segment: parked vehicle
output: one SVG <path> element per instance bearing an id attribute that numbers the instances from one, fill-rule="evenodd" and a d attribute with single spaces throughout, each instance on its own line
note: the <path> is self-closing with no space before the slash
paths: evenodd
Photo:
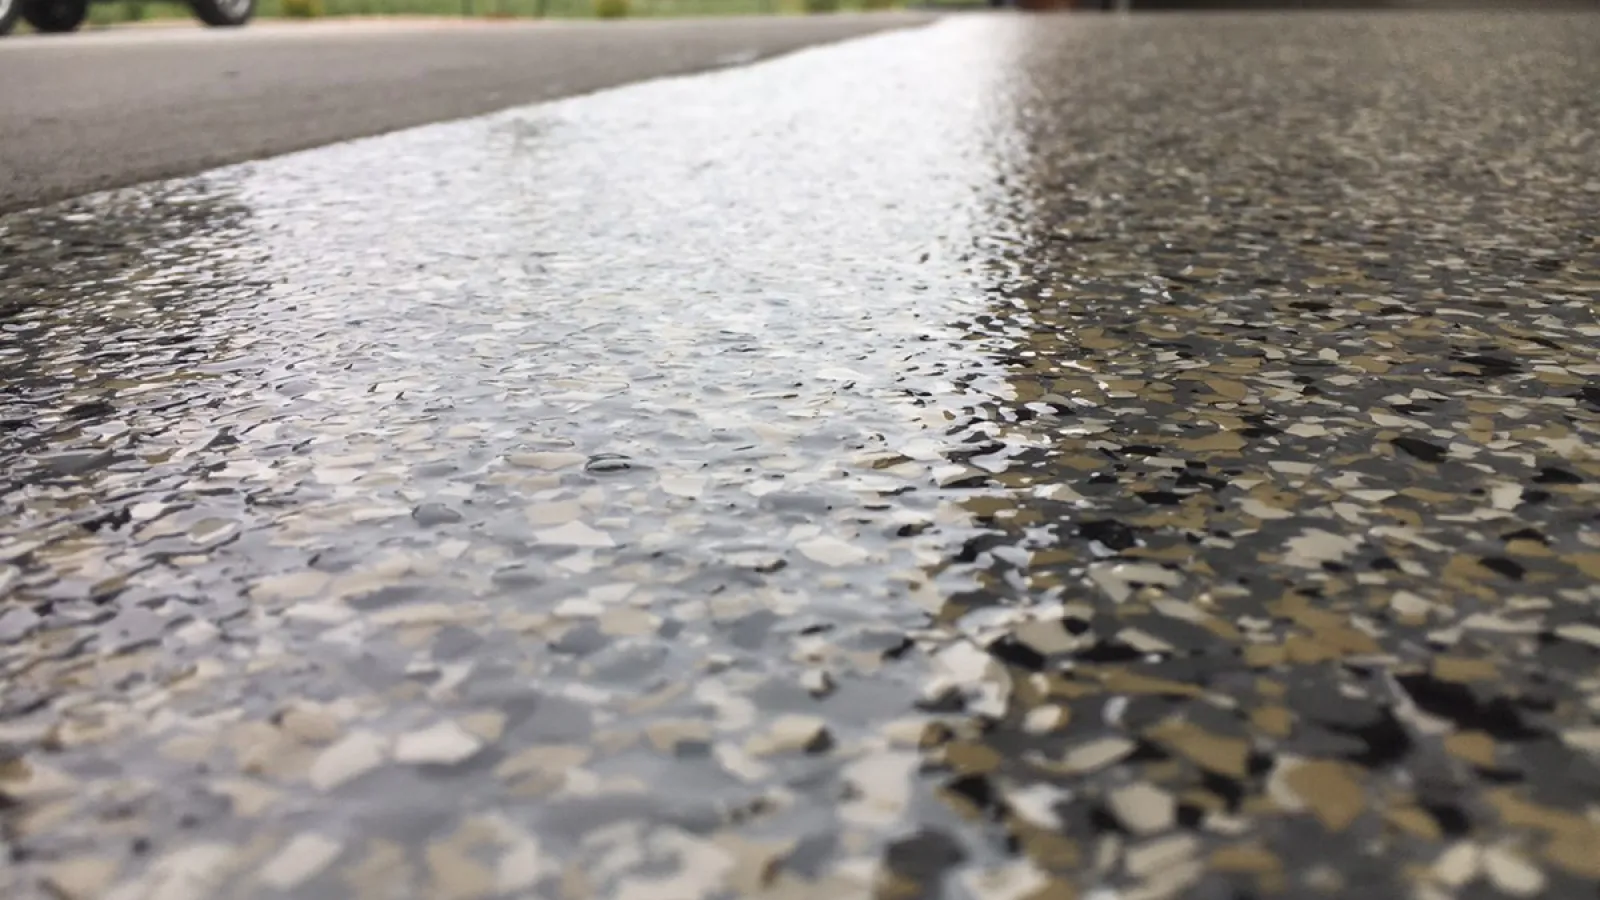
<path id="1" fill-rule="evenodd" d="M 69 32 L 77 30 L 87 18 L 90 2 L 110 2 L 110 0 L 0 0 L 0 36 L 10 33 L 19 21 L 25 21 L 37 31 L 49 33 Z M 256 0 L 186 0 L 196 16 L 205 25 L 217 27 L 237 27 L 245 24 L 254 15 Z"/>

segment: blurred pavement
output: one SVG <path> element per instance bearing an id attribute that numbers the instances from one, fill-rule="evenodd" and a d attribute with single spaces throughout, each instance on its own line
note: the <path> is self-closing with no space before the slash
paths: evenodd
<path id="1" fill-rule="evenodd" d="M 906 13 L 858 15 L 596 22 L 495 22 L 452 20 L 361 20 L 310 24 L 261 22 L 233 32 L 174 27 L 121 29 L 66 36 L 13 36 L 0 43 L 0 211 L 342 140 L 655 78 L 743 63 L 827 41 L 931 21 L 931 17 Z"/>

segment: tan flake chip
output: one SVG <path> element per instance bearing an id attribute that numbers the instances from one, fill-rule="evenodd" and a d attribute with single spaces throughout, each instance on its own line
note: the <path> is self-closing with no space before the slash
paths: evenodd
<path id="1" fill-rule="evenodd" d="M 1146 733 L 1149 737 L 1179 753 L 1205 769 L 1231 777 L 1242 778 L 1247 774 L 1248 742 L 1241 738 L 1232 738 L 1215 735 L 1193 724 L 1178 719 L 1169 719 L 1149 729 Z"/>
<path id="2" fill-rule="evenodd" d="M 1337 832 L 1346 828 L 1361 814 L 1367 803 L 1365 791 L 1354 767 L 1346 763 L 1322 760 L 1313 760 L 1296 765 L 1284 775 L 1286 786 L 1297 795 L 1328 830 Z"/>

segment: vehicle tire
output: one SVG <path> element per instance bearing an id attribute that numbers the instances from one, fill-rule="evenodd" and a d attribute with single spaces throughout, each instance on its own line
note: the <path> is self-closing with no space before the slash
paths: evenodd
<path id="1" fill-rule="evenodd" d="M 89 0 L 14 0 L 20 4 L 23 18 L 36 30 L 47 33 L 62 33 L 76 31 L 87 18 Z"/>
<path id="2" fill-rule="evenodd" d="M 257 0 L 190 0 L 190 4 L 197 18 L 206 25 L 214 27 L 237 27 L 246 24 L 253 16 Z"/>
<path id="3" fill-rule="evenodd" d="M 0 36 L 5 36 L 12 31 L 21 13 L 22 0 L 0 0 Z"/>

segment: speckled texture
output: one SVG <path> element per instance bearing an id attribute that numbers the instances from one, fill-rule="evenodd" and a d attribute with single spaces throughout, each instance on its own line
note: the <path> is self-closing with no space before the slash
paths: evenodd
<path id="1" fill-rule="evenodd" d="M 912 897 L 1590 896 L 1598 878 L 1600 509 L 1596 98 L 1600 18 L 1371 16 L 961 19 L 752 67 L 413 132 L 0 218 L 6 490 L 0 511 L 0 732 L 7 897 Z"/>
<path id="2" fill-rule="evenodd" d="M 941 622 L 981 622 L 978 640 L 1005 662 L 1014 695 L 997 722 L 942 749 L 952 786 L 1040 867 L 1081 888 L 1111 883 L 1123 898 L 1281 892 L 1294 896 L 1591 895 L 1600 872 L 1597 657 L 1600 590 L 1600 229 L 1600 105 L 1586 86 L 1600 83 L 1600 17 L 1377 17 L 1189 20 L 1033 31 L 1018 55 L 1029 86 L 1010 99 L 1025 155 L 1007 177 L 1028 234 L 995 265 L 995 311 L 976 325 L 1011 373 L 1014 397 L 991 412 L 998 442 L 1047 441 L 996 476 L 1011 498 L 970 504 L 1000 532 L 970 547 L 989 574 L 984 590 L 947 605 Z M 1082 775 L 1069 762 L 1086 743 L 1125 740 L 1119 761 Z M 1042 815 L 1004 798 L 1046 786 L 1071 792 Z"/>

